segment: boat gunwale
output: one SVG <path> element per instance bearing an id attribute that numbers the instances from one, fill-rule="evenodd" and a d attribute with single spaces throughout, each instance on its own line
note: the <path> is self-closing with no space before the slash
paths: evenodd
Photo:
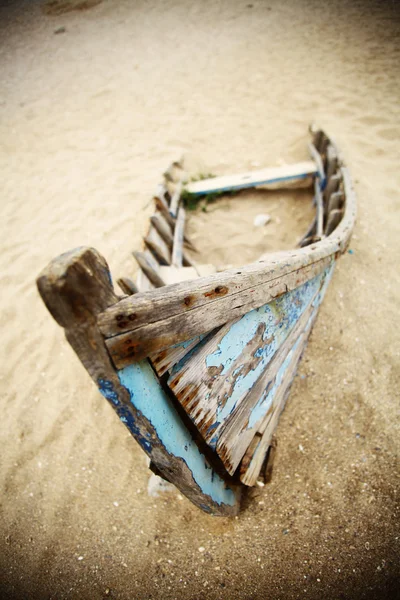
<path id="1" fill-rule="evenodd" d="M 120 336 L 135 331 L 139 334 L 142 328 L 167 318 L 159 315 L 160 307 L 171 304 L 172 310 L 166 315 L 170 318 L 196 310 L 200 306 L 186 306 L 185 299 L 198 295 L 200 289 L 203 295 L 207 294 L 207 288 L 211 292 L 218 286 L 223 286 L 225 281 L 229 279 L 231 289 L 240 288 L 247 274 L 263 276 L 265 284 L 286 275 L 292 271 L 299 271 L 331 256 L 335 259 L 346 251 L 350 240 L 356 217 L 356 201 L 352 183 L 348 170 L 340 156 L 338 169 L 342 176 L 345 198 L 344 215 L 338 226 L 329 236 L 302 248 L 264 254 L 258 261 L 246 265 L 188 281 L 172 284 L 153 290 L 149 290 L 121 300 L 98 315 L 98 325 L 105 339 L 114 344 Z M 227 296 L 215 294 L 206 302 L 215 310 L 219 302 Z M 136 315 L 141 309 L 145 311 L 147 317 L 140 325 L 140 320 L 128 318 L 131 314 Z M 180 333 L 180 341 L 186 341 L 183 327 Z M 205 333 L 199 329 L 198 334 Z"/>

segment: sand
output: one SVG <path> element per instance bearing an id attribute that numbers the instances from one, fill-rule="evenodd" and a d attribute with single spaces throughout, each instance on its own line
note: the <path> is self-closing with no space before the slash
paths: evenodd
<path id="1" fill-rule="evenodd" d="M 0 461 L 0 584 L 2 599 L 197 599 L 392 598 L 399 583 L 398 480 L 399 432 L 399 235 L 399 23 L 396 3 L 251 0 L 224 2 L 145 1 L 59 2 L 16 1 L 0 5 L 0 39 L 1 323 L 2 327 Z M 79 245 L 92 245 L 107 257 L 115 277 L 135 273 L 130 251 L 139 247 L 151 209 L 148 201 L 165 166 L 183 153 L 195 153 L 217 174 L 305 158 L 306 128 L 312 119 L 323 125 L 339 142 L 351 170 L 359 200 L 359 216 L 351 248 L 338 265 L 278 429 L 278 448 L 272 484 L 251 492 L 238 519 L 211 519 L 174 491 L 149 497 L 146 458 L 95 388 L 38 297 L 33 281 L 43 266 L 57 254 Z M 213 246 L 224 262 L 239 238 L 243 254 L 251 252 L 252 226 L 236 220 L 223 243 Z M 268 224 L 263 232 L 268 245 Z"/>

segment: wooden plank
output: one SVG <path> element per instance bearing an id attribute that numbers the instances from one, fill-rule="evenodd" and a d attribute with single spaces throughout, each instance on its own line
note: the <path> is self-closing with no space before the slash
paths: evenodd
<path id="1" fill-rule="evenodd" d="M 316 237 L 315 241 L 320 241 L 323 236 L 323 231 L 324 211 L 323 200 L 321 188 L 321 184 L 320 180 L 316 177 L 314 184 L 314 193 L 316 209 Z"/>
<path id="2" fill-rule="evenodd" d="M 95 250 L 88 248 L 80 248 L 56 258 L 37 278 L 38 289 L 47 308 L 58 323 L 64 328 L 67 339 L 103 395 L 107 399 L 122 421 L 165 479 L 172 483 L 195 504 L 204 511 L 223 516 L 236 515 L 239 505 L 239 493 L 235 487 L 227 485 L 213 470 L 205 457 L 200 451 L 160 385 L 147 361 L 117 373 L 112 365 L 101 334 L 96 323 L 97 313 L 118 300 L 111 286 L 110 274 L 106 262 Z M 118 468 L 125 469 L 122 462 Z"/>
<path id="3" fill-rule="evenodd" d="M 160 265 L 167 265 L 171 264 L 171 252 L 168 246 L 159 234 L 153 225 L 151 225 L 148 233 L 144 241 L 146 246 Z"/>
<path id="4" fill-rule="evenodd" d="M 150 356 L 150 359 L 159 377 L 163 375 L 195 348 L 206 336 L 202 334 L 201 336 L 197 336 L 191 340 L 177 344 L 159 353 L 155 353 Z"/>
<path id="5" fill-rule="evenodd" d="M 260 186 L 267 187 L 271 186 L 272 188 L 283 187 L 287 184 L 291 185 L 313 176 L 317 173 L 317 169 L 316 164 L 312 161 L 306 161 L 297 164 L 268 168 L 256 171 L 252 171 L 240 174 L 217 177 L 188 183 L 185 187 L 188 192 L 195 195 L 203 195 L 212 193 L 236 190 Z"/>
<path id="6" fill-rule="evenodd" d="M 155 197 L 154 199 L 156 207 L 160 212 L 168 224 L 171 228 L 173 233 L 175 229 L 176 220 L 171 216 L 169 212 L 168 205 L 165 200 L 158 197 Z M 184 234 L 184 243 L 187 247 L 189 249 L 194 252 L 198 252 L 197 248 L 193 244 L 188 237 Z"/>
<path id="7" fill-rule="evenodd" d="M 327 146 L 326 157 L 326 175 L 328 181 L 336 174 L 339 164 L 339 160 L 338 153 L 334 145 L 331 143 Z"/>
<path id="8" fill-rule="evenodd" d="M 334 210 L 328 215 L 327 224 L 325 230 L 325 235 L 328 236 L 336 229 L 340 222 L 343 216 L 343 211 L 341 210 Z"/>
<path id="9" fill-rule="evenodd" d="M 321 277 L 309 282 L 299 288 L 264 306 L 248 313 L 233 323 L 229 322 L 207 339 L 207 343 L 201 345 L 196 353 L 191 353 L 190 358 L 183 361 L 174 368 L 169 379 L 168 384 L 206 441 L 215 449 L 221 432 L 235 411 L 240 413 L 239 418 L 247 419 L 251 405 L 242 413 L 238 408 L 245 397 L 265 371 L 267 366 L 288 337 L 289 348 L 293 337 L 289 335 L 303 313 L 316 295 Z"/>
<path id="10" fill-rule="evenodd" d="M 342 209 L 345 201 L 345 199 L 344 195 L 342 191 L 339 191 L 334 193 L 330 196 L 328 205 L 327 209 L 327 213 L 330 214 L 333 210 Z"/>
<path id="11" fill-rule="evenodd" d="M 185 211 L 182 205 L 178 208 L 177 220 L 174 235 L 173 247 L 172 252 L 172 265 L 178 267 L 178 268 L 183 266 L 183 242 L 185 222 Z"/>
<path id="12" fill-rule="evenodd" d="M 240 269 L 230 270 L 193 281 L 177 284 L 122 300 L 116 305 L 99 315 L 99 325 L 103 334 L 107 339 L 118 335 L 118 339 L 107 341 L 116 363 L 122 366 L 135 361 L 135 352 L 128 357 L 124 351 L 125 346 L 138 345 L 139 356 L 147 355 L 153 352 L 192 338 L 205 332 L 204 325 L 204 315 L 211 312 L 204 307 L 210 308 L 212 302 L 212 318 L 208 320 L 209 330 L 226 322 L 227 311 L 232 311 L 230 317 L 235 318 L 273 299 L 274 295 L 285 292 L 285 278 L 305 270 L 301 278 L 303 282 L 313 274 L 306 270 L 313 264 L 317 272 L 319 262 L 328 258 L 334 259 L 348 248 L 356 216 L 356 201 L 348 171 L 342 164 L 340 171 L 342 176 L 346 200 L 344 216 L 336 230 L 330 236 L 319 242 L 300 249 L 271 254 L 262 262 L 257 262 Z M 258 293 L 251 302 L 251 297 L 258 289 Z M 145 323 L 147 329 L 138 331 Z M 163 331 L 164 324 L 168 326 L 168 331 Z M 292 285 L 296 285 L 296 281 L 292 281 Z M 140 333 L 141 340 L 137 340 Z"/>
<path id="13" fill-rule="evenodd" d="M 340 225 L 334 235 L 317 243 L 304 248 L 266 255 L 259 261 L 238 269 L 232 269 L 196 280 L 173 285 L 160 290 L 138 294 L 135 298 L 121 300 L 117 305 L 110 308 L 99 316 L 99 322 L 102 333 L 107 338 L 137 329 L 145 324 L 150 324 L 177 316 L 184 317 L 178 324 L 183 337 L 174 341 L 170 345 L 204 332 L 199 330 L 192 335 L 185 330 L 185 314 L 212 303 L 215 320 L 221 323 L 226 314 L 226 297 L 235 297 L 238 302 L 234 307 L 238 309 L 242 294 L 246 297 L 255 286 L 270 284 L 271 288 L 279 284 L 281 277 L 310 266 L 331 256 L 336 257 L 347 249 L 355 222 L 356 206 L 355 197 L 348 171 L 342 165 L 341 170 L 344 183 L 345 203 L 345 213 Z M 259 297 L 260 306 L 268 301 L 268 297 Z M 124 324 L 120 328 L 116 325 L 117 321 Z M 272 299 L 273 293 L 268 296 Z M 257 308 L 256 304 L 251 308 Z M 123 319 L 118 318 L 121 314 Z"/>
<path id="14" fill-rule="evenodd" d="M 152 323 L 145 324 L 131 331 L 106 339 L 106 344 L 115 365 L 119 368 L 148 356 L 158 350 L 162 350 L 170 346 L 207 332 L 224 324 L 227 318 L 235 319 L 255 308 L 259 307 L 295 288 L 320 273 L 332 262 L 333 258 L 329 257 L 308 266 L 282 275 L 267 282 L 252 286 L 237 294 L 226 294 L 223 285 L 211 290 L 211 294 L 225 296 L 218 303 L 218 312 L 214 312 L 215 302 L 207 304 L 203 303 L 199 306 L 187 311 L 182 308 L 180 313 Z M 127 325 L 125 314 L 119 312 L 115 318 L 122 331 Z M 141 317 L 140 311 L 130 312 L 132 323 Z M 176 284 L 167 287 L 171 290 L 184 284 Z M 187 286 L 194 282 L 185 282 Z M 128 298 L 120 302 L 132 300 Z M 184 300 L 182 305 L 186 306 Z M 102 326 L 99 318 L 100 328 Z"/>
<path id="15" fill-rule="evenodd" d="M 150 218 L 151 223 L 166 244 L 170 251 L 172 251 L 174 242 L 174 236 L 172 228 L 161 213 L 157 213 Z M 182 247 L 182 262 L 183 266 L 194 266 L 194 263 L 187 254 Z M 173 229 L 175 230 L 175 226 Z"/>
<path id="16" fill-rule="evenodd" d="M 326 271 L 326 273 L 320 289 L 300 318 L 257 382 L 249 392 L 245 400 L 237 407 L 219 435 L 217 450 L 229 472 L 233 473 L 239 464 L 247 448 L 256 432 L 264 433 L 264 424 L 268 423 L 275 410 L 275 398 L 292 378 L 298 361 L 292 362 L 293 355 L 300 356 L 304 345 L 302 336 L 308 336 L 329 283 L 332 273 L 332 269 Z M 291 363 L 294 367 L 290 370 Z"/>
<path id="17" fill-rule="evenodd" d="M 126 277 L 122 277 L 117 280 L 118 285 L 125 294 L 130 295 L 136 294 L 139 291 L 137 285 L 130 279 Z"/>
<path id="18" fill-rule="evenodd" d="M 324 189 L 325 185 L 325 173 L 323 164 L 321 156 L 316 148 L 313 143 L 308 143 L 308 147 L 310 155 L 316 165 L 317 173 L 320 183 L 321 188 Z"/>
<path id="19" fill-rule="evenodd" d="M 175 190 L 172 196 L 169 208 L 170 215 L 174 218 L 178 217 L 177 216 L 178 209 L 182 191 L 183 186 L 182 181 L 179 181 L 176 186 Z"/>
<path id="20" fill-rule="evenodd" d="M 164 282 L 152 266 L 148 258 L 143 252 L 134 251 L 133 254 L 139 266 L 142 270 L 151 283 L 157 288 L 164 286 Z"/>
<path id="21" fill-rule="evenodd" d="M 267 452 L 269 448 L 281 414 L 285 406 L 286 402 L 297 368 L 299 362 L 306 346 L 311 329 L 311 323 L 309 328 L 301 334 L 296 348 L 290 358 L 290 363 L 287 367 L 272 405 L 272 409 L 256 434 L 256 442 L 252 449 L 252 456 L 248 456 L 246 462 L 241 464 L 240 475 L 240 481 L 245 485 L 250 487 L 255 485 L 260 474 Z"/>

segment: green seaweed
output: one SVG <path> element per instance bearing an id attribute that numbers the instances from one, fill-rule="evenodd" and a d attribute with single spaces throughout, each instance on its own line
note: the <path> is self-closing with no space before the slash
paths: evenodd
<path id="1" fill-rule="evenodd" d="M 217 200 L 222 196 L 231 193 L 229 192 L 211 192 L 207 194 L 197 195 L 190 193 L 187 189 L 183 189 L 181 196 L 182 202 L 185 209 L 192 211 L 196 210 L 201 207 L 202 212 L 207 212 L 207 205 L 213 203 Z M 216 177 L 214 174 L 205 174 L 201 173 L 189 179 L 190 182 L 194 182 L 202 180 L 209 179 Z"/>

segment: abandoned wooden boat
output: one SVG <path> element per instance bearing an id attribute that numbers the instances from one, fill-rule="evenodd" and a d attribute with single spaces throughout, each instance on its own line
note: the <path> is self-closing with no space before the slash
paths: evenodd
<path id="1" fill-rule="evenodd" d="M 153 471 L 173 484 L 199 508 L 214 515 L 235 515 L 239 509 L 241 490 L 256 484 L 265 463 L 277 423 L 336 261 L 348 246 L 355 219 L 355 199 L 348 171 L 334 143 L 323 131 L 312 129 L 310 147 L 311 160 L 304 163 L 227 177 L 221 177 L 185 184 L 182 164 L 174 163 L 167 172 L 155 198 L 156 211 L 152 217 L 143 252 L 133 252 L 140 268 L 137 284 L 124 277 L 118 281 L 125 296 L 118 296 L 113 288 L 107 263 L 94 248 L 78 248 L 53 260 L 37 279 L 38 289 L 50 313 L 65 330 L 66 337 L 98 387 L 150 459 Z M 261 257 L 259 261 L 240 268 L 211 273 L 194 264 L 190 254 L 191 244 L 185 234 L 185 210 L 181 193 L 198 195 L 257 186 L 270 187 L 312 185 L 315 217 L 298 248 Z"/>

